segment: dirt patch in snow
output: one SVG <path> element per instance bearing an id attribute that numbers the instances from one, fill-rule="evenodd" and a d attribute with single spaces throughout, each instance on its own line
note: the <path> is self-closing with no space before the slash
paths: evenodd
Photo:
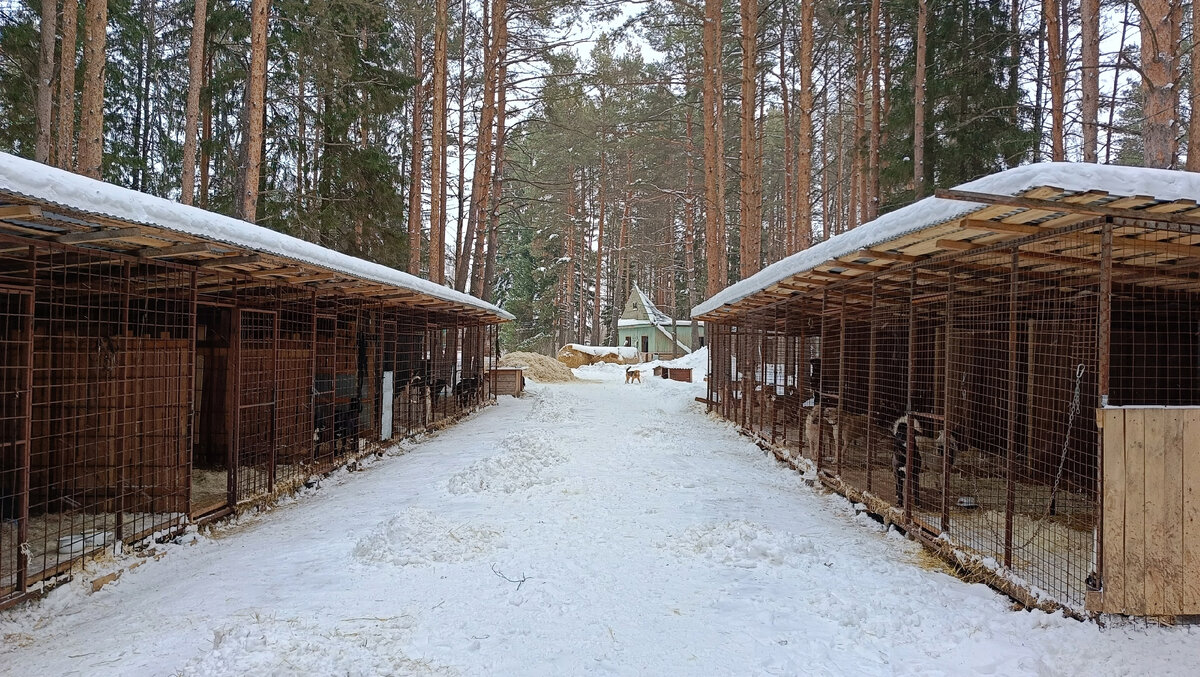
<path id="1" fill-rule="evenodd" d="M 691 527 L 672 540 L 673 549 L 682 554 L 699 557 L 715 563 L 744 568 L 779 566 L 798 567 L 814 565 L 820 558 L 816 545 L 811 539 L 786 532 L 775 532 L 764 525 L 744 520 L 734 520 Z"/>
<path id="2" fill-rule="evenodd" d="M 568 459 L 559 449 L 550 431 L 534 428 L 511 433 L 500 442 L 502 453 L 478 461 L 450 478 L 447 489 L 451 494 L 482 493 L 498 493 L 513 494 L 536 486 L 554 483 L 561 479 L 548 472 Z"/>
<path id="3" fill-rule="evenodd" d="M 523 367 L 526 377 L 541 383 L 556 383 L 573 381 L 577 380 L 568 367 L 564 364 L 553 358 L 534 353 L 524 352 L 511 352 L 502 356 L 499 362 L 500 366 L 507 367 Z"/>
<path id="4" fill-rule="evenodd" d="M 468 524 L 457 524 L 443 519 L 424 509 L 411 507 L 378 526 L 358 542 L 354 550 L 354 556 L 364 561 L 401 566 L 414 566 L 463 562 L 490 552 L 502 544 L 501 532 L 485 527 Z"/>

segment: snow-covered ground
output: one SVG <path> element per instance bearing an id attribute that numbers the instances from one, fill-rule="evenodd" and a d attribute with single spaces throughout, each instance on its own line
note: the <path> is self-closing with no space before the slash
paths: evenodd
<path id="1" fill-rule="evenodd" d="M 1195 674 L 1200 648 L 1196 630 L 1125 623 L 1104 628 L 1038 612 L 1012 612 L 1008 599 L 940 572 L 915 544 L 881 528 L 837 496 L 819 493 L 692 401 L 705 387 L 650 378 L 640 385 L 623 385 L 623 366 L 579 369 L 588 382 L 533 387 L 525 399 L 507 399 L 460 425 L 352 472 L 343 471 L 272 510 L 165 547 L 93 595 L 84 575 L 38 602 L 0 615 L 0 673 L 17 675 L 370 675 L 415 674 L 510 675 L 642 674 L 663 675 L 1174 675 Z M 132 555 L 98 569 L 140 560 Z"/>

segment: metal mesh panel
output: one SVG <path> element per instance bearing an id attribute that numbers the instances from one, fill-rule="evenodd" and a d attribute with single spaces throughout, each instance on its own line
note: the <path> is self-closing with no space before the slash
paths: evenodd
<path id="1" fill-rule="evenodd" d="M 238 310 L 239 341 L 236 349 L 238 369 L 238 403 L 236 424 L 236 501 L 241 502 L 269 492 L 273 489 L 274 474 L 276 387 L 276 313 L 271 311 Z"/>

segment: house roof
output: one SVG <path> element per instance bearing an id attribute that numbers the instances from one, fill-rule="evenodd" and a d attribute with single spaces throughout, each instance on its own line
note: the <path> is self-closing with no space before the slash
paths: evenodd
<path id="1" fill-rule="evenodd" d="M 1200 246 L 1192 246 L 1200 229 L 1200 174 L 1166 170 L 1069 163 L 1046 163 L 1013 169 L 970 182 L 887 214 L 768 266 L 757 274 L 731 286 L 693 308 L 691 317 L 717 321 L 800 294 L 810 293 L 847 280 L 880 275 L 928 261 L 1064 231 L 1062 236 L 1036 252 L 1021 252 L 1023 268 L 1057 275 L 1094 266 L 1096 258 L 1081 251 L 1084 246 L 1096 247 L 1105 219 L 1114 219 L 1121 227 L 1113 245 L 1120 253 L 1118 264 L 1150 274 L 1188 258 L 1200 262 Z M 1145 237 L 1154 224 L 1170 223 L 1176 232 Z M 1177 285 L 1182 281 L 1177 274 L 1160 282 Z"/>
<path id="2" fill-rule="evenodd" d="M 660 310 L 639 287 L 635 282 L 620 320 L 639 320 L 658 325 L 671 324 L 673 320 L 670 316 Z"/>
<path id="3" fill-rule="evenodd" d="M 192 266 L 207 272 L 220 271 L 245 275 L 257 279 L 336 290 L 340 294 L 370 298 L 387 303 L 437 310 L 449 310 L 475 316 L 485 322 L 499 322 L 514 319 L 512 315 L 492 304 L 433 282 L 243 221 L 124 188 L 0 152 L 0 232 Z"/>

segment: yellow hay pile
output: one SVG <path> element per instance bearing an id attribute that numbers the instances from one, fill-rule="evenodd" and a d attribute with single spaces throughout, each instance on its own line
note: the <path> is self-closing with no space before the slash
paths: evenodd
<path id="1" fill-rule="evenodd" d="M 602 363 L 627 364 L 634 364 L 638 362 L 637 358 L 623 359 L 616 348 L 603 348 L 599 350 L 582 350 L 574 344 L 566 344 L 557 352 L 557 359 L 571 369 L 587 365 Z M 604 350 L 610 350 L 613 352 L 601 352 Z M 591 347 L 583 346 L 589 349 Z"/>
<path id="2" fill-rule="evenodd" d="M 524 352 L 511 352 L 502 356 L 499 362 L 500 366 L 509 367 L 523 367 L 525 376 L 537 382 L 546 383 L 566 382 L 576 380 L 569 368 L 564 364 L 553 358 L 534 353 Z"/>

